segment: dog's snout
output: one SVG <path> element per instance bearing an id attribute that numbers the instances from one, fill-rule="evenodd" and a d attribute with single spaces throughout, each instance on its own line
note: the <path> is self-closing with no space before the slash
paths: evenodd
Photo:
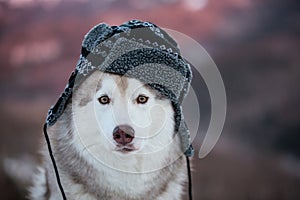
<path id="1" fill-rule="evenodd" d="M 113 138 L 118 144 L 125 145 L 131 142 L 134 138 L 134 129 L 131 127 L 127 125 L 119 125 L 121 126 L 117 126 L 113 131 Z"/>

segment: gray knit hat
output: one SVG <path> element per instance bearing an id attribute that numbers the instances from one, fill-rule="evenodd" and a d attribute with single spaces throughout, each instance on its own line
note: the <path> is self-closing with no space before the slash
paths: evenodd
<path id="1" fill-rule="evenodd" d="M 93 72 L 97 70 L 138 79 L 171 100 L 175 113 L 174 119 L 175 121 L 175 131 L 179 134 L 182 145 L 182 150 L 186 156 L 192 156 L 194 152 L 191 143 L 190 135 L 183 116 L 181 104 L 188 91 L 192 76 L 190 65 L 180 56 L 180 51 L 176 42 L 163 30 L 152 23 L 135 20 L 131 20 L 119 26 L 109 26 L 103 23 L 95 26 L 88 32 L 83 40 L 81 54 L 75 70 L 72 73 L 68 83 L 64 91 L 59 98 L 56 104 L 49 110 L 46 122 L 48 126 L 52 126 L 63 113 L 68 101 L 72 95 L 73 91 L 81 83 Z"/>

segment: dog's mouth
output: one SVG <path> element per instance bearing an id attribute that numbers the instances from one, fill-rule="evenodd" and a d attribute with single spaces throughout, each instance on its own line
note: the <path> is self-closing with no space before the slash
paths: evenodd
<path id="1" fill-rule="evenodd" d="M 116 146 L 115 150 L 120 152 L 125 153 L 131 152 L 137 150 L 133 145 L 134 144 L 131 144 L 127 145 L 116 145 Z"/>

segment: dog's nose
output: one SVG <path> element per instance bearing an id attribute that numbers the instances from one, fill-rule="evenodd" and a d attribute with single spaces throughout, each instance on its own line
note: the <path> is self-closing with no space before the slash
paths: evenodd
<path id="1" fill-rule="evenodd" d="M 131 142 L 134 138 L 134 129 L 131 127 L 127 125 L 119 125 L 121 126 L 117 126 L 113 131 L 113 138 L 118 144 L 125 145 Z"/>

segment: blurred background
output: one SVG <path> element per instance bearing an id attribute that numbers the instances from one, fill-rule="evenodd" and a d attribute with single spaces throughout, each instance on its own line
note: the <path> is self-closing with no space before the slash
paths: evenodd
<path id="1" fill-rule="evenodd" d="M 300 100 L 300 17 L 299 2 L 295 0 L 158 0 L 93 0 L 0 0 L 0 129 L 1 133 L 0 146 L 0 199 L 23 200 L 26 196 L 26 190 L 36 163 L 35 156 L 42 133 L 42 126 L 50 106 L 55 103 L 78 59 L 84 34 L 93 26 L 101 21 L 113 25 L 118 25 L 130 19 L 137 19 L 150 21 L 160 26 L 181 32 L 197 40 L 209 53 L 218 67 L 223 78 L 227 93 L 228 109 L 224 130 L 214 150 L 204 159 L 194 158 L 193 185 L 194 200 L 281 200 L 293 200 L 300 199 L 300 108 L 299 104 Z M 201 120 L 206 121 L 210 118 L 209 109 L 201 108 Z M 200 132 L 194 143 L 197 155 L 203 138 Z"/>

